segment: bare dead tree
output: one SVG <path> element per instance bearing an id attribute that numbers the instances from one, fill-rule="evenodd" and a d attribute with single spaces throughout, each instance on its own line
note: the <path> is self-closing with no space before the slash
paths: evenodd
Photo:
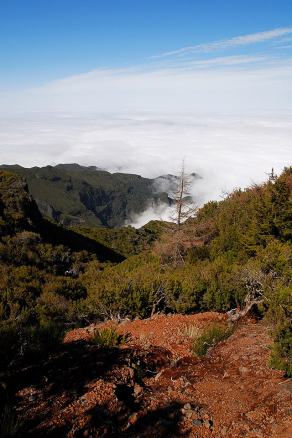
<path id="1" fill-rule="evenodd" d="M 183 160 L 180 172 L 177 178 L 176 186 L 172 193 L 173 204 L 172 213 L 169 218 L 177 225 L 171 229 L 172 233 L 172 251 L 171 258 L 173 266 L 184 265 L 184 243 L 185 237 L 181 225 L 188 219 L 195 216 L 197 209 L 192 197 L 191 193 L 192 177 L 185 172 L 184 160 Z"/>
<path id="2" fill-rule="evenodd" d="M 173 212 L 170 217 L 176 224 L 180 227 L 183 222 L 187 219 L 194 216 L 197 211 L 197 208 L 193 200 L 191 193 L 191 177 L 185 171 L 184 160 L 182 165 L 177 181 L 176 187 L 172 194 L 173 202 Z"/>
<path id="3" fill-rule="evenodd" d="M 277 177 L 277 174 L 276 176 L 275 172 L 273 167 L 271 170 L 271 172 L 265 174 L 268 175 L 268 178 L 270 182 L 274 183 L 276 181 Z"/>
<path id="4" fill-rule="evenodd" d="M 152 306 L 151 315 L 149 316 L 153 317 L 154 314 L 157 313 L 157 312 L 159 308 L 162 304 L 164 309 L 166 305 L 166 297 L 163 286 L 162 285 L 158 287 L 155 293 L 155 299 Z"/>

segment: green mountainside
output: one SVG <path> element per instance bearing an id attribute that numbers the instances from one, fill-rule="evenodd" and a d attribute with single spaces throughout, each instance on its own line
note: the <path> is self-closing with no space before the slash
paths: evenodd
<path id="1" fill-rule="evenodd" d="M 12 376 L 17 375 L 19 369 L 30 370 L 59 349 L 65 331 L 74 327 L 111 319 L 118 321 L 126 319 L 147 318 L 157 312 L 186 314 L 210 310 L 225 313 L 233 309 L 245 309 L 251 300 L 256 299 L 251 308 L 255 316 L 265 321 L 273 337 L 269 361 L 271 367 L 283 370 L 287 377 L 292 375 L 292 169 L 288 167 L 279 177 L 272 175 L 266 183 L 243 190 L 236 190 L 220 202 L 209 202 L 198 211 L 196 216 L 180 226 L 154 221 L 138 230 L 127 227 L 117 229 L 86 227 L 73 227 L 66 229 L 43 218 L 22 176 L 0 170 L 0 407 L 6 403 L 1 391 L 15 397 Z"/>
<path id="2" fill-rule="evenodd" d="M 94 227 L 72 227 L 76 232 L 88 237 L 99 242 L 112 249 L 123 256 L 128 257 L 132 255 L 138 254 L 149 248 L 160 236 L 164 230 L 166 225 L 161 221 L 151 221 L 137 230 L 133 226 L 128 226 L 116 228 Z"/>
<path id="3" fill-rule="evenodd" d="M 56 166 L 26 168 L 16 165 L 6 165 L 0 166 L 4 170 L 8 170 L 18 174 L 26 179 L 29 191 L 35 200 L 42 214 L 53 221 L 66 225 L 98 226 L 115 227 L 124 225 L 126 221 L 130 221 L 138 214 L 142 212 L 148 207 L 162 202 L 168 205 L 171 201 L 165 189 L 171 182 L 174 177 L 170 175 L 170 181 L 167 180 L 167 176 L 156 179 L 147 179 L 135 174 L 111 173 L 92 167 L 87 167 L 76 164 L 61 164 Z M 162 190 L 158 187 L 162 186 L 161 182 L 164 182 Z"/>
<path id="4" fill-rule="evenodd" d="M 67 229 L 50 221 L 42 216 L 36 203 L 29 192 L 26 181 L 20 176 L 7 171 L 0 170 L 0 375 L 10 363 L 39 358 L 58 343 L 65 328 L 103 318 L 90 310 L 86 303 L 88 293 L 84 278 L 87 272 L 94 272 L 97 276 L 108 266 L 114 266 L 124 260 L 126 256 L 147 250 L 162 230 L 162 224 L 153 222 L 139 231 L 129 227 L 114 230 L 99 228 Z M 0 396 L 2 382 L 0 377 Z"/>
<path id="5" fill-rule="evenodd" d="M 29 193 L 26 182 L 20 177 L 7 171 L 0 171 L 0 237 L 10 236 L 16 236 L 20 233 L 37 233 L 43 241 L 55 245 L 65 245 L 73 251 L 87 251 L 94 254 L 99 260 L 116 262 L 120 261 L 124 258 L 109 248 L 94 240 L 73 231 L 54 224 L 43 217 L 42 216 L 35 201 Z"/>

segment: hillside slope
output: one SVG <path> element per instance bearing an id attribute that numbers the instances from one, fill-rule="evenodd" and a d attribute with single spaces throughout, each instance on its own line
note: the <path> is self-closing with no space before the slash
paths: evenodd
<path id="1" fill-rule="evenodd" d="M 271 175 L 265 184 L 235 191 L 220 202 L 210 202 L 200 209 L 195 217 L 182 225 L 153 223 L 138 232 L 130 228 L 101 232 L 86 228 L 80 229 L 84 236 L 43 220 L 21 177 L 5 172 L 0 173 L 0 436 L 13 436 L 14 429 L 24 436 L 111 437 L 130 436 L 173 436 L 273 438 L 286 437 L 291 425 L 291 381 L 283 379 L 292 377 L 292 323 L 291 319 L 292 271 L 292 168 L 286 168 L 280 176 Z M 248 308 L 255 319 L 239 324 L 226 321 L 227 312 L 233 314 Z M 112 240 L 112 260 L 101 251 Z M 116 251 L 128 258 L 120 263 L 113 263 L 121 259 Z M 118 333 L 109 329 L 113 324 Z"/>
<path id="2" fill-rule="evenodd" d="M 43 240 L 56 245 L 63 244 L 72 249 L 77 251 L 86 250 L 95 254 L 99 260 L 117 262 L 122 261 L 123 257 L 109 248 L 94 240 L 75 232 L 56 225 L 43 218 L 36 203 L 28 191 L 28 187 L 25 181 L 20 177 L 10 172 L 0 171 L 0 236 L 10 235 L 14 235 L 19 232 L 29 231 L 38 233 Z"/>
<path id="3" fill-rule="evenodd" d="M 147 320 L 130 322 L 116 326 L 119 333 L 128 335 L 128 343 L 119 348 L 101 348 L 91 342 L 94 326 L 68 333 L 60 353 L 50 358 L 31 370 L 24 370 L 17 376 L 19 401 L 18 410 L 24 419 L 22 431 L 36 437 L 42 435 L 50 437 L 74 436 L 111 437 L 169 437 L 232 438 L 244 436 L 250 438 L 287 438 L 291 436 L 292 428 L 291 404 L 292 400 L 291 382 L 284 380 L 281 372 L 268 369 L 267 362 L 271 340 L 264 325 L 251 320 L 244 322 L 229 339 L 219 344 L 203 359 L 196 358 L 191 350 L 192 340 L 185 336 L 186 327 L 204 327 L 212 321 L 222 320 L 222 315 L 211 312 L 188 316 L 179 315 L 157 316 Z M 140 376 L 135 371 L 135 364 L 141 368 Z M 41 380 L 43 375 L 47 376 L 45 381 Z"/>
<path id="4" fill-rule="evenodd" d="M 4 165 L 0 167 L 18 174 L 26 179 L 30 193 L 36 201 L 41 213 L 52 220 L 66 225 L 103 226 L 112 227 L 124 225 L 126 221 L 130 221 L 138 214 L 142 212 L 148 207 L 163 203 L 168 206 L 171 201 L 166 191 L 173 186 L 173 181 L 176 177 L 171 175 L 154 179 L 147 179 L 135 174 L 111 173 L 92 167 L 87 167 L 76 164 L 62 164 L 55 166 L 25 168 L 16 165 L 12 166 Z"/>

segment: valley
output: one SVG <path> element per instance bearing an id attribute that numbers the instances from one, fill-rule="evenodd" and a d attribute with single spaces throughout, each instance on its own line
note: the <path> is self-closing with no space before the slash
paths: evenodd
<path id="1" fill-rule="evenodd" d="M 16 172 L 0 170 L 0 179 L 0 436 L 102 437 L 137 436 L 178 437 L 211 437 L 288 438 L 291 433 L 291 363 L 292 199 L 292 168 L 286 168 L 281 175 L 271 177 L 262 185 L 236 190 L 220 202 L 209 202 L 181 224 L 153 220 L 141 228 L 73 225 L 66 227 L 42 214 L 26 180 Z"/>

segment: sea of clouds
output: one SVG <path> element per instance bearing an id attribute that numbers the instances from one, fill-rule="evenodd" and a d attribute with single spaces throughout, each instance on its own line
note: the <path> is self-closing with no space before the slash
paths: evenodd
<path id="1" fill-rule="evenodd" d="M 202 177 L 193 184 L 193 195 L 198 206 L 211 199 L 221 199 L 223 193 L 264 181 L 273 167 L 276 173 L 292 163 L 292 59 L 290 55 L 280 56 L 282 49 L 271 41 L 272 49 L 264 54 L 256 52 L 251 55 L 244 53 L 225 56 L 212 55 L 209 59 L 182 59 L 181 49 L 170 61 L 149 61 L 148 65 L 124 69 L 101 69 L 50 82 L 30 89 L 0 91 L 0 164 L 18 164 L 29 167 L 75 162 L 84 165 L 93 165 L 114 172 L 127 172 L 153 178 L 169 173 L 178 174 L 183 159 L 188 173 L 195 172 Z M 292 27 L 254 35 L 225 42 L 223 46 L 251 44 L 250 40 L 269 40 L 280 34 L 292 33 Z M 133 223 L 139 225 L 147 219 L 165 217 L 167 212 L 150 207 L 141 218 L 133 218 Z M 187 54 L 202 51 L 202 46 L 187 49 Z M 214 43 L 208 50 L 218 50 L 218 43 Z"/>
<path id="2" fill-rule="evenodd" d="M 291 163 L 292 117 L 246 117 L 218 116 L 213 118 L 199 115 L 169 115 L 130 114 L 119 117 L 115 115 L 95 115 L 89 114 L 76 117 L 69 115 L 42 115 L 27 116 L 0 119 L 0 163 L 12 164 L 16 163 L 28 167 L 35 165 L 40 166 L 74 162 L 84 165 L 95 165 L 113 172 L 121 172 L 134 173 L 153 178 L 169 173 L 177 174 L 184 159 L 187 173 L 197 172 L 202 178 L 195 181 L 193 188 L 193 195 L 199 205 L 211 199 L 220 199 L 223 193 L 229 192 L 236 187 L 243 187 L 265 180 L 272 167 L 278 172 Z M 165 217 L 165 212 L 151 209 L 145 213 L 145 218 Z M 141 223 L 140 219 L 136 219 L 137 224 Z"/>

